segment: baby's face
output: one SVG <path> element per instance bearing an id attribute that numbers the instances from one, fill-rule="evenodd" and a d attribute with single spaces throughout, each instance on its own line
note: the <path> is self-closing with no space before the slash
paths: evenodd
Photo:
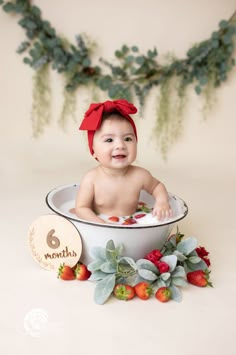
<path id="1" fill-rule="evenodd" d="M 102 166 L 109 168 L 124 168 L 128 166 L 133 163 L 136 158 L 137 152 L 137 143 L 133 128 L 129 121 L 113 115 L 112 118 L 108 118 L 103 121 L 99 130 L 94 134 L 93 144 L 94 154 L 97 159 Z"/>

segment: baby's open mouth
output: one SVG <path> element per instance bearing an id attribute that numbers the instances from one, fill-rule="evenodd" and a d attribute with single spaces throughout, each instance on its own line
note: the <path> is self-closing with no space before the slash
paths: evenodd
<path id="1" fill-rule="evenodd" d="M 120 155 L 117 155 L 111 156 L 115 159 L 122 159 L 126 157 L 126 155 L 118 154 Z"/>

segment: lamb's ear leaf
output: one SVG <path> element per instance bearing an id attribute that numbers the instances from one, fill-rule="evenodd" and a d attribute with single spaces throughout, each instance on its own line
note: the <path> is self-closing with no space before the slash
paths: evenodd
<path id="1" fill-rule="evenodd" d="M 138 269 L 146 269 L 155 273 L 159 274 L 159 272 L 156 266 L 150 261 L 146 259 L 140 259 L 136 261 L 136 266 L 137 264 Z"/>
<path id="2" fill-rule="evenodd" d="M 98 259 L 93 261 L 87 265 L 88 270 L 92 272 L 95 271 L 99 270 L 100 269 L 102 264 L 104 264 L 104 260 Z"/>
<path id="3" fill-rule="evenodd" d="M 102 280 L 97 282 L 97 284 L 95 288 L 94 299 L 95 303 L 101 305 L 105 303 L 112 293 L 115 286 L 115 282 L 116 278 L 115 274 L 110 274 Z"/>
<path id="4" fill-rule="evenodd" d="M 116 250 L 115 249 L 115 246 L 113 240 L 109 240 L 106 245 L 106 249 L 112 251 Z"/>
<path id="5" fill-rule="evenodd" d="M 167 255 L 169 256 L 165 256 L 160 259 L 160 261 L 162 261 L 168 264 L 170 268 L 169 272 L 170 270 L 170 272 L 174 271 L 175 268 L 177 264 L 177 256 L 175 255 Z"/>
<path id="6" fill-rule="evenodd" d="M 103 272 L 100 270 L 96 271 L 92 272 L 92 273 L 88 280 L 91 281 L 98 281 L 104 279 L 106 276 L 107 278 L 107 273 Z"/>
<path id="7" fill-rule="evenodd" d="M 171 295 L 171 299 L 172 299 L 177 302 L 181 302 L 182 300 L 182 295 L 181 290 L 177 287 L 173 285 L 171 287 L 170 285 Z"/>
<path id="8" fill-rule="evenodd" d="M 193 237 L 190 237 L 182 241 L 177 244 L 177 250 L 181 252 L 182 254 L 187 255 L 189 254 L 196 249 L 197 245 L 197 239 Z"/>
<path id="9" fill-rule="evenodd" d="M 105 248 L 98 246 L 94 246 L 96 247 L 92 247 L 89 251 L 89 255 L 94 259 L 99 259 L 104 261 L 106 258 L 106 252 Z"/>
<path id="10" fill-rule="evenodd" d="M 149 281 L 153 281 L 157 280 L 158 276 L 154 273 L 153 272 L 146 269 L 140 269 L 139 271 L 138 269 L 138 274 L 144 279 Z"/>

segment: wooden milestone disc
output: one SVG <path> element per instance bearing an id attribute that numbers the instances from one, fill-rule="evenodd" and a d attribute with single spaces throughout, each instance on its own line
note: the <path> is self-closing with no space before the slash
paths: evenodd
<path id="1" fill-rule="evenodd" d="M 40 266 L 48 270 L 57 270 L 60 265 L 64 263 L 72 267 L 78 262 L 82 252 L 82 244 L 79 232 L 70 220 L 60 216 L 50 214 L 52 215 L 44 215 L 35 220 L 31 225 L 28 232 L 28 242 L 31 254 L 35 261 L 40 264 Z"/>

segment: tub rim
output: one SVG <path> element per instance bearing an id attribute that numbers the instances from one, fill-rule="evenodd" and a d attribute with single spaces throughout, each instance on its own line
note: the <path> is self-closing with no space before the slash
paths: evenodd
<path id="1" fill-rule="evenodd" d="M 183 199 L 179 197 L 175 194 L 168 192 L 168 194 L 172 195 L 175 199 L 175 197 L 182 201 L 185 208 L 186 209 L 182 216 L 177 219 L 173 221 L 168 222 L 159 224 L 150 224 L 142 225 L 140 224 L 136 226 L 137 225 L 124 225 L 108 224 L 104 224 L 95 222 L 91 222 L 86 220 L 70 217 L 69 217 L 62 213 L 60 213 L 50 205 L 49 200 L 49 195 L 54 191 L 63 188 L 75 187 L 79 186 L 79 183 L 75 183 L 73 184 L 59 185 L 48 192 L 45 198 L 46 203 L 49 208 L 50 209 L 58 215 L 59 215 L 67 219 L 72 221 L 89 225 L 94 226 L 105 228 L 127 229 L 141 229 L 154 228 L 166 226 L 178 222 L 186 217 L 188 213 L 188 207 L 186 203 Z"/>

